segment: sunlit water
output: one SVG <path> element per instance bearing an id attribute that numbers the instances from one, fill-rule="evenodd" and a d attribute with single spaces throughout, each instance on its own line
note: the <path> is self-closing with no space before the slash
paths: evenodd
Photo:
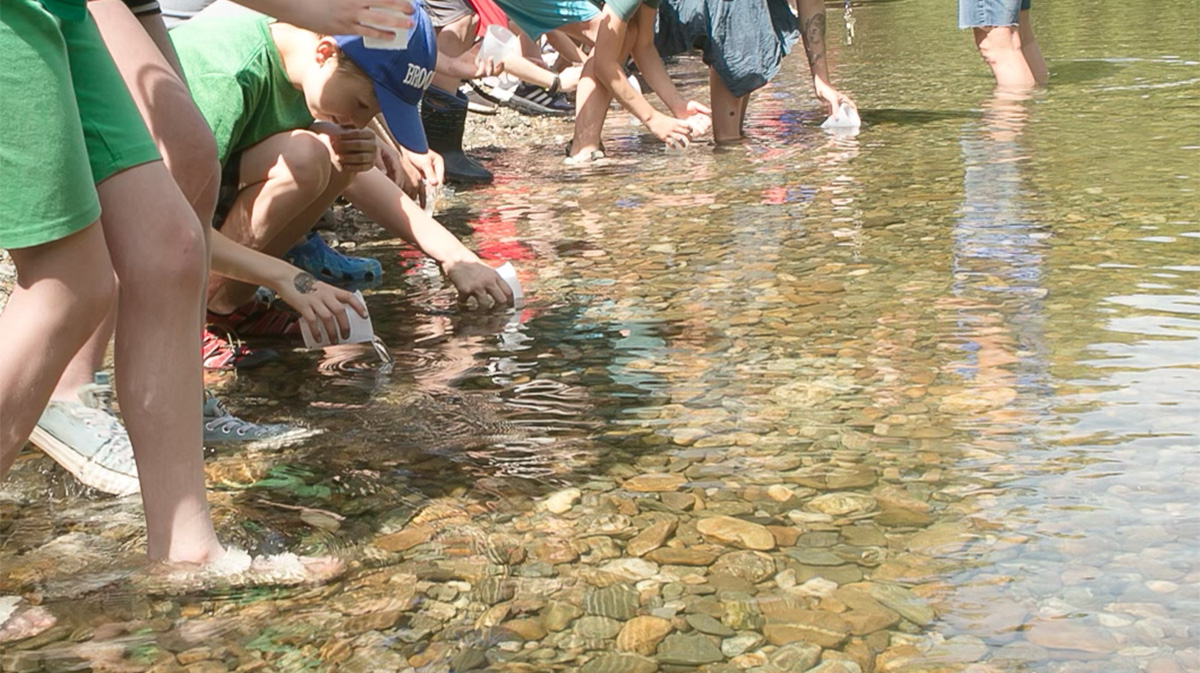
<path id="1" fill-rule="evenodd" d="M 752 101 L 747 145 L 669 154 L 635 134 L 625 114 L 612 114 L 606 138 L 611 163 L 590 169 L 563 169 L 557 140 L 495 155 L 496 185 L 448 198 L 440 217 L 489 259 L 514 261 L 529 300 L 519 315 L 463 313 L 435 269 L 391 241 L 365 248 L 387 265 L 384 285 L 368 296 L 375 325 L 393 360 L 383 364 L 369 344 L 319 356 L 303 352 L 225 385 L 225 394 L 245 416 L 298 421 L 327 431 L 310 442 L 278 452 L 219 452 L 209 460 L 215 514 L 226 539 L 256 551 L 337 552 L 357 563 L 345 582 L 314 591 L 150 600 L 111 585 L 110 569 L 135 559 L 143 543 L 137 504 L 77 496 L 38 459 L 24 459 L 10 477 L 1 560 L 6 592 L 39 590 L 60 619 L 57 639 L 37 644 L 60 669 L 99 631 L 131 669 L 201 645 L 231 669 L 258 656 L 274 670 L 468 670 L 469 652 L 488 651 L 497 670 L 577 670 L 579 662 L 500 645 L 486 616 L 463 608 L 437 621 L 395 596 L 418 562 L 481 560 L 493 576 L 544 577 L 510 549 L 525 531 L 513 529 L 541 498 L 568 485 L 599 492 L 638 472 L 683 470 L 706 500 L 749 516 L 783 516 L 760 502 L 742 511 L 730 504 L 783 468 L 866 465 L 889 491 L 923 504 L 926 519 L 885 525 L 888 562 L 859 576 L 909 585 L 933 604 L 939 617 L 916 633 L 985 649 L 959 664 L 947 647 L 926 663 L 957 671 L 975 660 L 1001 671 L 1197 671 L 1200 388 L 1200 60 L 1196 3 L 1035 2 L 1035 27 L 1052 72 L 1052 87 L 1024 101 L 996 98 L 968 35 L 954 30 L 954 4 L 917 0 L 859 6 L 856 44 L 842 45 L 840 21 L 830 12 L 835 82 L 856 97 L 866 126 L 856 136 L 823 133 L 801 56 Z M 370 542 L 404 528 L 416 514 L 443 532 L 398 568 Z M 673 63 L 687 93 L 704 99 L 706 76 L 697 60 Z M 453 604 L 463 586 L 450 582 L 420 600 Z M 68 543 L 76 533 L 92 534 L 85 554 Z M 583 503 L 608 513 L 601 495 Z"/>

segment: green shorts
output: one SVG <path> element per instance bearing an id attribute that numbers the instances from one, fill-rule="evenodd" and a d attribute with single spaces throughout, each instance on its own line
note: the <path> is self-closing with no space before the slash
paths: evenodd
<path id="1" fill-rule="evenodd" d="M 5 0 L 0 17 L 0 50 L 8 59 L 0 74 L 0 209 L 0 248 L 27 248 L 60 239 L 81 230 L 99 218 L 100 204 L 94 185 L 123 170 L 160 159 L 160 155 L 86 7 L 85 0 L 46 0 L 45 5 L 34 0 Z"/>

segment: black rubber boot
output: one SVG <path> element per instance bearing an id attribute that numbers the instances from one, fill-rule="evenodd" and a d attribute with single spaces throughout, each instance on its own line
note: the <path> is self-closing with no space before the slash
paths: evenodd
<path id="1" fill-rule="evenodd" d="M 429 147 L 443 156 L 447 181 L 476 184 L 493 182 L 493 174 L 477 162 L 466 155 L 461 147 L 468 110 L 466 96 L 452 94 L 431 85 L 425 93 L 421 108 L 422 120 Z"/>

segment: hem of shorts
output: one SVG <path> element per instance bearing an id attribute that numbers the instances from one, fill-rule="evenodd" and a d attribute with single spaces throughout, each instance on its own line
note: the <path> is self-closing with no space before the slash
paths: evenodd
<path id="1" fill-rule="evenodd" d="M 108 165 L 103 172 L 93 169 L 94 183 L 97 185 L 121 172 L 139 166 L 161 160 L 162 158 L 155 144 L 150 143 L 130 148 L 118 155 L 114 155 Z"/>
<path id="2" fill-rule="evenodd" d="M 960 23 L 958 29 L 962 30 L 980 28 L 1007 27 L 1014 27 L 1019 26 L 1019 22 L 1014 22 L 1010 23 L 986 24 L 969 24 L 965 25 Z"/>
<path id="3" fill-rule="evenodd" d="M 24 230 L 19 235 L 7 236 L 0 235 L 0 248 L 13 250 L 34 247 L 58 241 L 83 230 L 100 219 L 101 209 L 98 203 L 71 215 L 66 215 L 44 224 L 32 231 Z"/>

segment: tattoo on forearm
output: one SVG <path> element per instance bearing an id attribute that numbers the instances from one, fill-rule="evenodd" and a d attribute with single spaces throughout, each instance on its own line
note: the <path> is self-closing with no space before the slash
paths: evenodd
<path id="1" fill-rule="evenodd" d="M 826 24 L 824 8 L 823 8 L 805 22 L 802 35 L 809 64 L 815 76 L 817 66 L 825 57 L 825 44 Z"/>
<path id="2" fill-rule="evenodd" d="M 294 286 L 297 291 L 303 294 L 315 292 L 315 287 L 316 279 L 312 274 L 303 271 L 294 276 Z"/>

